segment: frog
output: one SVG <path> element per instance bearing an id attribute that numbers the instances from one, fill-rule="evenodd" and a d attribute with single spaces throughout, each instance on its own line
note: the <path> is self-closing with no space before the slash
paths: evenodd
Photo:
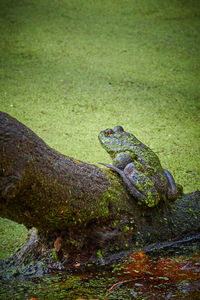
<path id="1" fill-rule="evenodd" d="M 114 126 L 114 129 L 108 128 L 100 132 L 98 136 L 100 143 L 110 156 L 112 160 L 112 164 L 100 163 L 101 164 L 112 170 L 120 175 L 124 183 L 128 193 L 135 199 L 139 205 L 144 205 L 148 207 L 156 207 L 160 201 L 165 200 L 173 201 L 178 198 L 178 196 L 182 194 L 182 187 L 176 184 L 172 174 L 161 166 L 161 163 L 156 153 L 136 138 L 136 136 L 125 131 L 122 126 Z"/>

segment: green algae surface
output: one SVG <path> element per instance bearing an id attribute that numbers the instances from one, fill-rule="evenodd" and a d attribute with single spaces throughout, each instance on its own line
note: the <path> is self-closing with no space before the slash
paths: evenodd
<path id="1" fill-rule="evenodd" d="M 184 186 L 184 192 L 190 192 L 200 188 L 200 161 L 199 157 L 200 149 L 199 139 L 200 135 L 199 68 L 200 56 L 199 47 L 200 5 L 199 1 L 139 0 L 114 1 L 46 0 L 35 1 L 25 0 L 0 0 L 0 110 L 7 112 L 30 128 L 52 147 L 65 154 L 90 163 L 105 162 L 110 163 L 107 153 L 100 146 L 97 136 L 102 129 L 121 124 L 126 131 L 133 133 L 145 144 L 158 154 L 163 167 L 170 171 L 177 182 Z M 23 241 L 27 230 L 11 223 L 7 224 L 4 219 L 0 219 L 1 236 L 0 251 L 0 259 L 9 256 Z M 12 233 L 5 230 L 9 225 Z"/>
<path id="2" fill-rule="evenodd" d="M 0 79 L 0 109 L 14 116 L 34 131 L 52 147 L 65 154 L 90 163 L 103 162 L 110 162 L 106 154 L 100 146 L 97 137 L 98 133 L 104 128 L 122 125 L 126 131 L 133 133 L 145 144 L 158 154 L 163 166 L 173 174 L 177 182 L 184 186 L 186 193 L 198 189 L 200 180 L 199 137 L 199 65 L 200 59 L 199 44 L 200 4 L 197 0 L 187 1 L 133 0 L 81 1 L 51 0 L 32 1 L 24 0 L 2 0 L 0 4 Z"/>
<path id="3" fill-rule="evenodd" d="M 4 218 L 0 218 L 0 260 L 1 260 L 10 256 L 20 248 L 21 248 L 26 241 L 27 237 L 28 230 L 22 225 L 16 223 Z"/>

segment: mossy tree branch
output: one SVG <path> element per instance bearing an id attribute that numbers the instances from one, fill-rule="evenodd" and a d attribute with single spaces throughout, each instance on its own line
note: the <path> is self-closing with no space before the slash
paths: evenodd
<path id="1" fill-rule="evenodd" d="M 79 161 L 67 156 L 62 155 L 45 144 L 43 140 L 20 122 L 5 113 L 0 113 L 0 216 L 24 224 L 27 228 L 36 227 L 39 233 L 40 241 L 50 248 L 55 247 L 58 253 L 62 247 L 63 254 L 67 253 L 75 262 L 82 252 L 83 261 L 89 261 L 100 248 L 106 257 L 124 249 L 128 250 L 134 247 L 140 247 L 149 244 L 174 239 L 178 240 L 193 235 L 198 235 L 200 231 L 200 192 L 182 196 L 173 202 L 162 202 L 153 208 L 139 206 L 135 200 L 128 195 L 119 176 L 112 171 Z"/>
<path id="2" fill-rule="evenodd" d="M 42 231 L 53 231 L 56 229 L 63 229 L 67 226 L 78 227 L 86 226 L 90 222 L 110 219 L 115 216 L 120 211 L 128 211 L 132 206 L 117 176 L 106 170 L 104 172 L 97 166 L 85 163 L 63 155 L 54 150 L 48 146 L 36 135 L 29 129 L 15 119 L 4 113 L 1 113 L 0 118 L 0 208 L 0 216 L 11 219 L 28 227 L 33 226 Z"/>

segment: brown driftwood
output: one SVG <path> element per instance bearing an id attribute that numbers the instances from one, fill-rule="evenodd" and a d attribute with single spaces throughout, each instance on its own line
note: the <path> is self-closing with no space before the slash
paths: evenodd
<path id="1" fill-rule="evenodd" d="M 35 227 L 38 231 L 39 243 L 48 248 L 52 248 L 63 257 L 67 255 L 69 261 L 87 262 L 103 256 L 107 257 L 112 254 L 135 247 L 140 247 L 150 244 L 173 239 L 178 240 L 200 234 L 200 192 L 189 195 L 185 195 L 173 202 L 163 202 L 154 208 L 145 208 L 137 205 L 136 201 L 128 195 L 119 176 L 107 169 L 79 161 L 61 154 L 46 145 L 43 140 L 25 126 L 12 117 L 5 113 L 0 113 L 0 217 L 4 217 L 23 224 L 28 228 Z"/>

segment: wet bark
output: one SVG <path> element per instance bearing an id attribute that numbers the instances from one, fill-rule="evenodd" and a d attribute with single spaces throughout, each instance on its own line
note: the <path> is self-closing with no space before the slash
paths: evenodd
<path id="1" fill-rule="evenodd" d="M 45 249 L 54 249 L 63 265 L 79 263 L 94 263 L 105 258 L 116 257 L 116 253 L 121 253 L 136 247 L 142 247 L 154 243 L 170 240 L 182 240 L 192 236 L 198 236 L 200 229 L 200 192 L 185 195 L 173 202 L 163 202 L 154 208 L 146 208 L 137 205 L 136 201 L 127 193 L 120 178 L 110 170 L 82 162 L 61 154 L 48 146 L 32 131 L 12 117 L 5 113 L 0 113 L 0 217 L 4 217 L 23 224 L 28 228 L 34 227 L 38 230 L 37 238 L 32 239 L 33 247 L 29 246 L 25 252 L 37 249 L 35 256 L 40 257 Z"/>
<path id="2" fill-rule="evenodd" d="M 127 211 L 131 206 L 126 203 L 128 198 L 116 176 L 110 174 L 109 178 L 101 169 L 94 165 L 88 164 L 63 155 L 52 149 L 48 146 L 36 135 L 29 129 L 15 119 L 2 112 L 0 118 L 0 203 L 0 216 L 8 218 L 17 222 L 22 223 L 29 228 L 33 226 L 40 231 L 50 232 L 56 229 L 66 229 L 66 227 L 77 227 L 81 228 L 89 223 L 108 219 L 120 209 Z M 113 199 L 120 198 L 120 200 L 114 203 Z"/>

